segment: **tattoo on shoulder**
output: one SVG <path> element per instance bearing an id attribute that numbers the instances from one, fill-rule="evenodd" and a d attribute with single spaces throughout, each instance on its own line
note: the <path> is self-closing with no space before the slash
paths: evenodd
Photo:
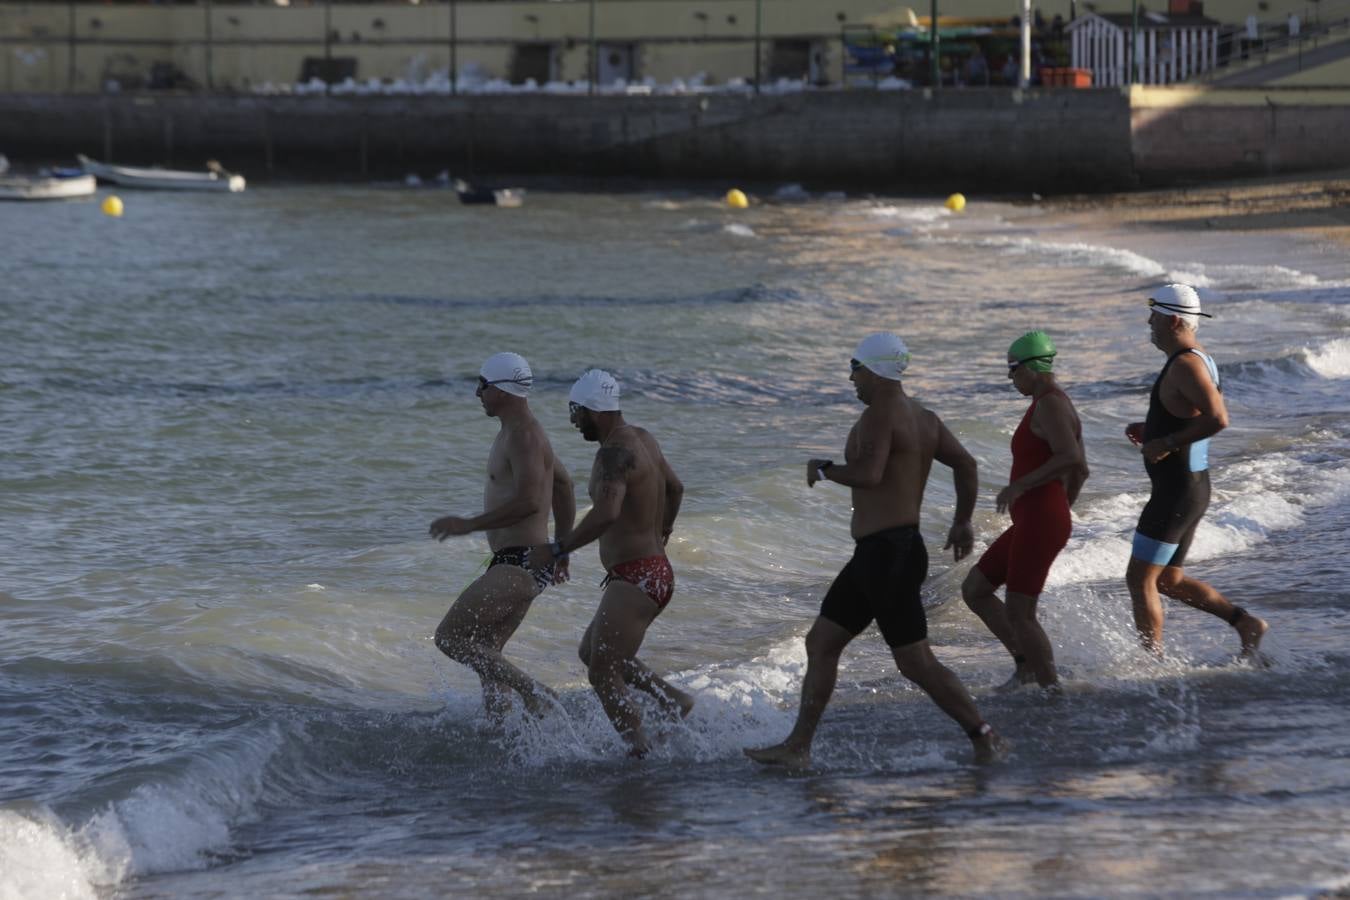
<path id="1" fill-rule="evenodd" d="M 596 464 L 601 480 L 626 480 L 626 475 L 636 467 L 636 456 L 632 451 L 624 447 L 616 446 L 602 447 L 597 453 Z"/>

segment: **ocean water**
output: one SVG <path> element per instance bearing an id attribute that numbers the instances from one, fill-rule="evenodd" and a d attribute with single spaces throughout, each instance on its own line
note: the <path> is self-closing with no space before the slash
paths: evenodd
<path id="1" fill-rule="evenodd" d="M 734 212 L 699 194 L 532 194 L 517 211 L 458 206 L 451 193 L 370 187 L 261 187 L 234 198 L 128 194 L 124 219 L 100 216 L 97 201 L 0 206 L 0 519 L 0 897 L 467 896 L 1303 896 L 1350 885 L 1350 510 L 1350 260 L 1314 232 L 1195 231 L 974 200 L 959 217 L 930 200 L 813 198 Z M 1014 746 L 1006 763 L 976 768 L 962 732 L 897 674 L 875 630 L 850 647 L 807 774 L 763 771 L 740 749 L 782 739 L 794 719 L 807 630 L 830 579 L 851 553 L 846 490 L 803 484 L 805 458 L 837 455 L 859 409 L 846 376 L 852 347 L 869 330 L 898 330 L 915 353 L 907 388 L 936 410 L 981 463 L 980 546 L 1006 525 L 992 505 L 1009 467 L 1008 440 L 1026 404 L 1005 380 L 1005 347 L 1029 328 L 1050 330 L 1061 350 L 1057 367 L 1082 416 L 1092 472 L 1040 608 L 1067 682 L 1063 698 L 995 693 L 1011 662 L 957 597 L 966 568 L 939 552 L 954 499 L 947 470 L 935 469 L 922 526 L 934 558 L 926 591 L 934 647 Z M 481 359 L 504 348 L 525 354 L 537 373 L 533 405 L 568 469 L 583 478 L 593 451 L 566 423 L 566 388 L 584 368 L 601 364 L 623 382 L 626 415 L 656 434 L 688 490 L 671 546 L 677 597 L 648 633 L 643 659 L 698 696 L 688 721 L 661 724 L 651 759 L 626 760 L 574 652 L 600 594 L 593 548 L 573 558 L 573 582 L 543 594 L 505 652 L 560 694 L 559 708 L 542 719 L 485 720 L 475 676 L 436 652 L 429 635 L 487 555 L 481 535 L 436 544 L 425 531 L 437 515 L 478 512 L 487 447 L 495 430 L 472 395 Z M 1235 663 L 1236 635 L 1214 617 L 1169 605 L 1164 663 L 1137 649 L 1122 574 L 1148 482 L 1121 429 L 1141 417 L 1162 356 L 1147 342 L 1147 290 L 1171 278 L 1195 282 L 1213 313 L 1200 335 L 1219 363 L 1233 425 L 1212 444 L 1214 497 L 1187 568 L 1270 622 L 1265 671 Z"/>

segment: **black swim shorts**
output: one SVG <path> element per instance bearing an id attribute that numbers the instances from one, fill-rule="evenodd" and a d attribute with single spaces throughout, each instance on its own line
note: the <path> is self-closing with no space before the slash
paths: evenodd
<path id="1" fill-rule="evenodd" d="M 823 601 L 820 615 L 857 636 L 874 620 L 887 644 L 894 648 L 914 643 L 927 638 L 927 622 L 920 595 L 920 588 L 927 574 L 928 557 L 925 545 L 916 526 L 901 526 L 867 535 L 857 541 L 854 555 L 835 579 Z"/>

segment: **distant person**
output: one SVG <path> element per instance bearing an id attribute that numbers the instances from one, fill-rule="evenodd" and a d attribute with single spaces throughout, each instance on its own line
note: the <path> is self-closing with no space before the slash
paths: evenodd
<path id="1" fill-rule="evenodd" d="M 1211 316 L 1202 311 L 1199 296 L 1191 286 L 1170 283 L 1154 291 L 1149 300 L 1150 341 L 1168 357 L 1152 388 L 1146 421 L 1128 424 L 1125 435 L 1141 449 L 1153 491 L 1140 517 L 1126 574 L 1136 626 L 1143 645 L 1161 656 L 1164 616 L 1159 592 L 1224 620 L 1237 631 L 1243 658 L 1258 659 L 1258 647 L 1268 627 L 1266 622 L 1233 604 L 1210 585 L 1185 575 L 1183 566 L 1197 527 L 1209 502 L 1208 439 L 1228 426 L 1228 416 L 1222 396 L 1217 366 L 1196 339 L 1199 318 Z"/>
<path id="2" fill-rule="evenodd" d="M 974 45 L 971 54 L 963 64 L 962 79 L 965 84 L 975 86 L 989 86 L 989 69 L 987 61 L 978 45 Z"/>
<path id="3" fill-rule="evenodd" d="M 600 604 L 580 643 L 579 655 L 607 715 L 635 758 L 645 756 L 651 746 L 639 711 L 626 690 L 629 686 L 649 694 L 670 715 L 689 715 L 695 700 L 654 674 L 636 657 L 647 630 L 671 600 L 676 579 L 665 551 L 682 499 L 684 488 L 650 432 L 626 422 L 620 409 L 620 386 L 610 373 L 594 368 L 586 372 L 571 388 L 569 407 L 571 421 L 585 440 L 599 443 L 588 484 L 593 507 L 569 534 L 537 550 L 541 562 L 563 556 L 598 539 L 600 560 L 607 572 Z"/>
<path id="4" fill-rule="evenodd" d="M 529 548 L 547 541 L 549 512 L 552 508 L 557 536 L 568 537 L 576 514 L 572 482 L 564 467 L 556 459 L 542 427 L 530 411 L 527 399 L 533 383 L 532 372 L 524 358 L 514 353 L 498 353 L 487 359 L 480 371 L 476 393 L 487 416 L 499 419 L 500 429 L 489 452 L 482 514 L 470 517 L 446 516 L 433 521 L 429 532 L 438 540 L 485 530 L 492 555 L 487 570 L 461 593 L 436 629 L 435 644 L 445 655 L 474 669 L 482 682 L 484 706 L 491 715 L 501 715 L 509 706 L 505 689 L 516 691 L 528 711 L 538 715 L 552 693 L 505 659 L 501 651 L 525 617 L 534 598 L 546 587 L 566 579 L 566 560 L 532 560 Z"/>
<path id="5" fill-rule="evenodd" d="M 1048 334 L 1034 330 L 1015 340 L 1008 350 L 1008 376 L 1018 392 L 1033 399 L 1011 439 L 1012 464 L 1009 484 L 996 496 L 996 510 L 1011 513 L 1012 525 L 997 538 L 967 575 L 962 587 L 963 599 L 1012 655 L 1016 668 L 1009 687 L 1034 681 L 1047 688 L 1058 682 L 1051 644 L 1036 618 L 1037 603 L 1053 562 L 1071 535 L 1070 509 L 1088 475 L 1080 422 L 1071 400 L 1059 386 L 1052 370 L 1057 351 Z M 1006 602 L 1001 602 L 994 592 L 1006 583 Z"/>
<path id="6" fill-rule="evenodd" d="M 977 490 L 977 464 L 936 415 L 905 394 L 900 379 L 911 357 L 903 341 L 895 334 L 877 333 L 864 338 L 850 363 L 850 378 L 865 409 L 847 437 L 844 465 L 822 458 L 807 461 L 806 484 L 830 481 L 851 487 L 854 554 L 827 591 L 819 614 L 806 637 L 807 666 L 796 724 L 782 744 L 743 751 L 756 762 L 799 768 L 809 767 L 814 734 L 835 686 L 839 659 L 845 647 L 875 620 L 900 672 L 919 687 L 967 732 L 979 761 L 993 760 L 1001 750 L 1001 739 L 983 719 L 956 675 L 941 664 L 931 652 L 920 588 L 927 574 L 928 555 L 918 528 L 923 495 L 933 459 L 953 469 L 958 500 L 945 548 L 953 548 L 957 561 L 969 554 L 974 543 L 971 521 Z"/>

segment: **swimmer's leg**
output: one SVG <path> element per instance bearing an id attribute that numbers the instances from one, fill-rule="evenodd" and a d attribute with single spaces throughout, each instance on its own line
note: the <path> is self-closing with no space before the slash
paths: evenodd
<path id="1" fill-rule="evenodd" d="M 962 585 L 962 596 L 965 603 L 981 620 L 995 637 L 1003 644 L 1015 661 L 1016 667 L 1014 674 L 1004 689 L 1031 682 L 1035 677 L 1027 662 L 1009 618 L 1009 611 L 997 596 L 995 587 L 978 567 L 972 567 Z"/>
<path id="2" fill-rule="evenodd" d="M 589 680 L 614 728 L 630 747 L 630 755 L 640 757 L 648 752 L 649 744 L 643 728 L 641 712 L 628 695 L 625 676 L 629 664 L 633 662 L 649 627 L 659 611 L 655 602 L 639 588 L 626 582 L 613 579 L 605 589 L 600 605 L 583 641 L 581 650 L 587 660 Z"/>
<path id="3" fill-rule="evenodd" d="M 483 684 L 484 704 L 490 714 L 502 713 L 503 688 L 517 691 L 529 712 L 540 714 L 545 708 L 544 699 L 555 695 L 505 659 L 501 650 L 522 621 L 539 589 L 529 573 L 515 566 L 499 565 L 491 568 L 468 587 L 454 603 L 437 628 L 435 645 L 450 658 L 474 669 Z"/>
<path id="4" fill-rule="evenodd" d="M 1161 593 L 1225 620 L 1238 632 L 1241 644 L 1241 657 L 1245 659 L 1256 659 L 1259 654 L 1259 645 L 1269 627 L 1266 622 L 1234 604 L 1208 583 L 1185 575 L 1181 567 L 1167 566 L 1157 579 L 1158 588 Z"/>
<path id="5" fill-rule="evenodd" d="M 977 762 L 991 762 L 1005 754 L 1006 748 L 1000 736 L 984 721 L 970 696 L 957 676 L 939 662 L 933 653 L 926 638 L 906 645 L 891 648 L 899 671 L 926 692 L 935 703 L 964 729 L 973 742 Z"/>
<path id="6" fill-rule="evenodd" d="M 628 686 L 652 696 L 666 714 L 683 718 L 688 716 L 695 703 L 695 697 L 677 688 L 657 675 L 636 657 L 625 662 L 623 669 L 623 679 Z M 578 649 L 578 654 L 581 660 L 589 669 L 591 657 L 592 628 L 588 627 Z"/>
<path id="7" fill-rule="evenodd" d="M 1025 668 L 1041 687 L 1049 687 L 1059 683 L 1054 661 L 1052 645 L 1036 617 L 1037 598 L 1009 590 L 1007 594 L 1007 612 L 1011 626 L 1025 661 Z"/>
<path id="8" fill-rule="evenodd" d="M 1161 656 L 1164 618 L 1158 583 L 1163 566 L 1147 562 L 1137 557 L 1131 557 L 1127 566 L 1126 581 L 1131 597 L 1134 620 L 1141 644 L 1156 655 Z"/>
<path id="9" fill-rule="evenodd" d="M 818 617 L 806 637 L 807 671 L 802 684 L 800 704 L 797 719 L 789 736 L 780 744 L 763 748 L 745 748 L 745 755 L 759 763 L 781 765 L 799 769 L 809 767 L 811 759 L 811 747 L 816 730 L 836 684 L 839 660 L 843 650 L 854 636 L 849 630 L 823 617 Z"/>

